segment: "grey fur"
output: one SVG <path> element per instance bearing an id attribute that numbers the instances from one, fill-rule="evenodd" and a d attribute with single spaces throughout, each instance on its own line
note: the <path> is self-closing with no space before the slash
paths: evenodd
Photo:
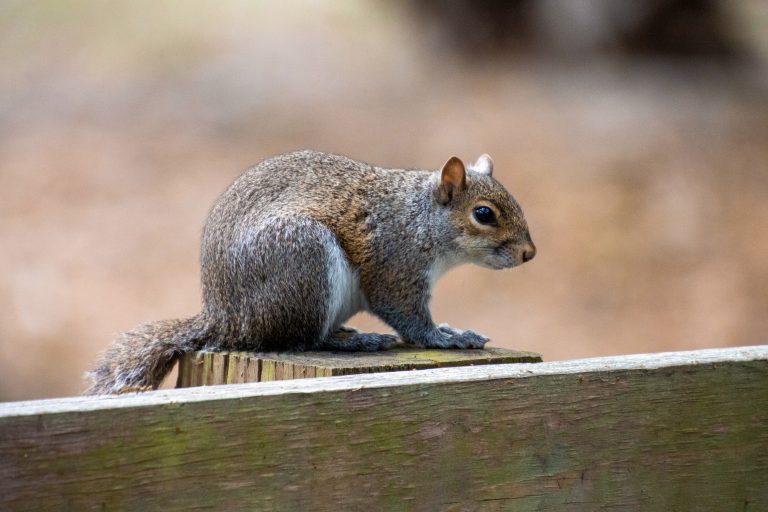
<path id="1" fill-rule="evenodd" d="M 469 172 L 452 181 L 445 176 L 448 171 L 396 170 L 379 168 L 341 156 L 301 150 L 266 159 L 241 175 L 215 202 L 203 231 L 201 255 L 203 305 L 201 314 L 189 320 L 151 323 L 123 335 L 106 353 L 97 369 L 92 372 L 93 384 L 86 393 L 113 393 L 128 390 L 156 388 L 180 353 L 203 348 L 221 350 L 384 350 L 397 341 L 395 336 L 373 333 L 360 333 L 341 324 L 359 310 L 369 310 L 395 329 L 405 342 L 424 347 L 457 348 L 481 348 L 489 339 L 474 332 L 434 325 L 428 308 L 432 286 L 438 275 L 457 263 L 472 262 L 495 268 L 508 268 L 533 257 L 535 251 L 519 204 L 489 173 Z M 472 208 L 480 201 L 494 206 L 499 221 L 496 227 L 481 226 L 472 219 Z M 465 172 L 463 162 L 452 157 L 450 173 Z"/>

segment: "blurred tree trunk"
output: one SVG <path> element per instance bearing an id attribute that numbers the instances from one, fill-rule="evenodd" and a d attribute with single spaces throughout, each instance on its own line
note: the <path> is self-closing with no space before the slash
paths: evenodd
<path id="1" fill-rule="evenodd" d="M 470 56 L 533 51 L 571 57 L 609 53 L 619 53 L 630 57 L 645 54 L 682 58 L 698 57 L 720 59 L 730 59 L 740 54 L 729 24 L 728 3 L 716 0 L 423 0 L 406 3 L 424 26 L 434 28 L 445 45 L 460 54 Z"/>

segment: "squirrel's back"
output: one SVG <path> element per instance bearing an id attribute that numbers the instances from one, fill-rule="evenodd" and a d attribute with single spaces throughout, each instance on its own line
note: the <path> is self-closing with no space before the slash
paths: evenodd
<path id="1" fill-rule="evenodd" d="M 381 168 L 343 156 L 308 150 L 302 150 L 283 154 L 266 159 L 247 170 L 220 196 L 212 208 L 203 231 L 201 258 L 203 271 L 211 279 L 219 276 L 218 266 L 231 248 L 247 242 L 250 236 L 261 226 L 274 223 L 276 219 L 299 218 L 314 219 L 328 227 L 338 240 L 353 265 L 360 266 L 370 254 L 369 243 L 374 235 L 378 238 L 390 236 L 395 239 L 418 225 L 411 220 L 424 213 L 424 203 L 431 197 L 430 182 L 436 178 L 430 171 Z M 205 290 L 207 281 L 204 275 L 203 284 Z"/>
<path id="2" fill-rule="evenodd" d="M 221 195 L 212 208 L 206 226 L 206 230 L 224 225 L 251 226 L 261 218 L 271 218 L 290 215 L 309 216 L 341 230 L 359 221 L 360 216 L 384 208 L 395 208 L 413 198 L 414 189 L 420 189 L 426 193 L 427 183 L 433 176 L 429 171 L 392 169 L 381 168 L 343 156 L 308 150 L 303 150 L 282 154 L 265 160 L 248 169 Z"/>

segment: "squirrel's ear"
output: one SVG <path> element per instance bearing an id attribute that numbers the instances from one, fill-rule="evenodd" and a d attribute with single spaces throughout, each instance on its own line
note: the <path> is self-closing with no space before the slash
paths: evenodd
<path id="1" fill-rule="evenodd" d="M 489 154 L 482 154 L 471 168 L 471 170 L 479 174 L 491 176 L 493 171 L 493 162 Z"/>
<path id="2" fill-rule="evenodd" d="M 444 164 L 441 174 L 441 180 L 437 190 L 437 198 L 439 203 L 443 205 L 448 204 L 455 195 L 466 188 L 466 171 L 463 162 L 457 157 L 453 156 Z"/>

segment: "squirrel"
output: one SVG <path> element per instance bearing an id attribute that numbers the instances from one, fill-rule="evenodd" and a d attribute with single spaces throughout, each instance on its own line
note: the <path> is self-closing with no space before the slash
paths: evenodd
<path id="1" fill-rule="evenodd" d="M 282 351 L 325 350 L 350 351 L 376 351 L 388 349 L 399 340 L 394 334 L 361 333 L 343 323 L 359 311 L 371 312 L 393 328 L 406 344 L 434 348 L 482 348 L 489 339 L 475 332 L 434 324 L 429 309 L 431 289 L 442 273 L 465 262 L 493 269 L 510 268 L 531 260 L 537 254 L 520 205 L 492 175 L 494 162 L 485 154 L 469 167 L 454 155 L 437 171 L 381 168 L 338 155 L 306 150 L 269 157 L 246 171 L 215 201 L 203 230 L 201 248 L 202 312 L 190 318 L 149 323 L 120 335 L 89 375 L 93 381 L 85 394 L 103 394 L 156 389 L 181 354 L 195 350 Z"/>

